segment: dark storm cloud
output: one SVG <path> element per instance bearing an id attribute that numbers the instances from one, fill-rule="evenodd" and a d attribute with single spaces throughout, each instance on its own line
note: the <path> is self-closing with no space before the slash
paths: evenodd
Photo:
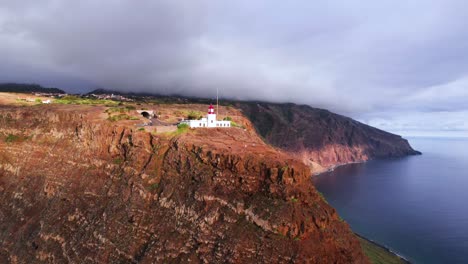
<path id="1" fill-rule="evenodd" d="M 384 129 L 401 128 L 411 123 L 406 114 L 431 113 L 441 121 L 452 120 L 448 125 L 456 129 L 463 128 L 467 122 L 459 119 L 467 112 L 468 58 L 468 30 L 465 13 L 467 6 L 466 1 L 257 1 L 151 1 L 147 0 L 69 1 L 48 0 L 42 1 L 0 1 L 0 81 L 26 81 L 59 86 L 69 90 L 87 90 L 97 87 L 129 91 L 144 91 L 212 97 L 218 87 L 223 96 L 241 99 L 258 99 L 283 102 L 289 101 L 323 107 L 359 118 L 371 124 L 387 124 Z M 434 124 L 419 124 L 420 129 L 426 128 L 442 129 Z M 377 121 L 386 118 L 384 123 Z"/>

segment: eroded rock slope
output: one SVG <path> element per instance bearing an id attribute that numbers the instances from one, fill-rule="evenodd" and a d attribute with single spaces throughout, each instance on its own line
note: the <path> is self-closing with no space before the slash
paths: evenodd
<path id="1" fill-rule="evenodd" d="M 304 105 L 246 102 L 236 104 L 250 120 L 260 135 L 269 143 L 301 159 L 312 168 L 313 173 L 321 172 L 335 166 L 349 163 L 366 161 L 370 159 L 400 157 L 410 155 L 421 154 L 411 147 L 407 140 L 401 137 L 364 124 L 347 117 L 335 114 L 329 111 Z"/>
<path id="2" fill-rule="evenodd" d="M 23 107 L 0 106 L 0 263 L 294 263 L 367 263 L 357 240 L 346 223 L 342 222 L 332 207 L 327 204 L 309 181 L 310 171 L 303 163 L 263 143 L 253 130 L 236 128 L 227 130 L 217 129 L 202 129 L 177 135 L 153 134 L 99 118 L 104 109 L 96 107 L 50 106 Z"/>

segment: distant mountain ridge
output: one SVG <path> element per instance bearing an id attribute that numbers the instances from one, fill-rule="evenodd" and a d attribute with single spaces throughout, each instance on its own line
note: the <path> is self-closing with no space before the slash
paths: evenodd
<path id="1" fill-rule="evenodd" d="M 66 93 L 62 90 L 57 88 L 49 88 L 36 84 L 29 84 L 9 83 L 0 83 L 0 92 L 4 92 L 25 93 L 37 92 L 44 93 L 58 93 L 62 94 Z"/>
<path id="2" fill-rule="evenodd" d="M 266 142 L 290 153 L 295 156 L 300 158 L 316 172 L 320 172 L 342 164 L 361 162 L 378 158 L 391 158 L 422 154 L 412 148 L 407 140 L 398 135 L 393 134 L 359 122 L 351 118 L 336 114 L 327 110 L 315 108 L 305 105 L 265 103 L 258 102 L 254 103 L 243 103 L 235 104 L 243 112 Z"/>

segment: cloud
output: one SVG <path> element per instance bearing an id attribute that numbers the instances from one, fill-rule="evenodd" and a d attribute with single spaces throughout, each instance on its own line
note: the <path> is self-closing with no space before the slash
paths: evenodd
<path id="1" fill-rule="evenodd" d="M 412 112 L 398 112 L 376 113 L 359 120 L 360 121 L 387 131 L 406 136 L 443 136 L 468 137 L 468 122 L 466 118 L 468 115 L 468 111 L 464 110 L 465 111 L 454 111 Z"/>
<path id="2" fill-rule="evenodd" d="M 198 1 L 164 0 L 156 1 L 144 0 L 68 1 L 48 0 L 40 1 L 24 0 L 12 1 L 0 0 L 0 81 L 39 82 L 46 85 L 59 86 L 72 91 L 83 91 L 99 87 L 128 91 L 141 91 L 161 93 L 175 93 L 195 96 L 212 97 L 218 87 L 224 97 L 301 103 L 324 108 L 363 119 L 381 112 L 381 118 L 404 111 L 410 113 L 467 112 L 465 85 L 468 68 L 468 29 L 464 11 L 468 7 L 466 1 L 457 0 L 437 1 L 292 1 L 224 1 L 202 0 Z"/>

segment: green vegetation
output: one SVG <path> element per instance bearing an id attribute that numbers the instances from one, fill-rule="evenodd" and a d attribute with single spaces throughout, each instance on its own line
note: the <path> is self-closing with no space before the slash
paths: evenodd
<path id="1" fill-rule="evenodd" d="M 36 98 L 35 101 L 37 103 L 42 103 L 42 100 L 40 98 Z"/>
<path id="2" fill-rule="evenodd" d="M 321 198 L 324 202 L 328 203 L 325 198 L 323 194 L 319 191 L 317 191 L 317 192 Z"/>
<path id="3" fill-rule="evenodd" d="M 151 191 L 152 191 L 156 190 L 159 186 L 159 183 L 154 183 L 150 185 L 148 189 Z"/>
<path id="4" fill-rule="evenodd" d="M 61 104 L 68 104 L 89 105 L 98 105 L 115 106 L 119 104 L 119 102 L 110 100 L 106 100 L 91 98 L 83 98 L 79 96 L 75 96 L 69 95 L 71 96 L 65 96 L 61 98 L 54 101 L 54 103 Z"/>
<path id="5" fill-rule="evenodd" d="M 10 134 L 5 138 L 5 142 L 8 143 L 10 143 L 20 141 L 20 137 L 12 134 Z"/>
<path id="6" fill-rule="evenodd" d="M 181 134 L 187 132 L 189 129 L 189 125 L 187 124 L 179 124 L 178 123 L 177 128 L 176 134 Z"/>
<path id="7" fill-rule="evenodd" d="M 178 124 L 177 127 L 179 130 L 188 129 L 189 127 L 189 125 L 185 123 L 180 123 L 182 124 Z"/>
<path id="8" fill-rule="evenodd" d="M 140 131 L 145 131 L 145 128 L 143 127 L 141 127 L 137 130 Z"/>
<path id="9" fill-rule="evenodd" d="M 122 120 L 134 120 L 136 119 L 132 119 L 132 117 L 126 114 L 119 114 L 117 115 L 109 116 L 107 119 L 112 122 L 114 122 Z"/>
<path id="10" fill-rule="evenodd" d="M 136 107 L 131 105 L 127 105 L 129 106 L 119 107 L 111 107 L 105 110 L 105 113 L 111 114 L 112 113 L 124 113 L 129 112 L 133 110 L 136 110 Z"/>
<path id="11" fill-rule="evenodd" d="M 230 116 L 228 116 L 222 119 L 225 121 L 232 121 L 232 118 Z"/>
<path id="12" fill-rule="evenodd" d="M 131 105 L 128 105 L 123 107 L 119 106 L 115 107 L 111 107 L 105 110 L 105 113 L 109 114 L 107 119 L 112 122 L 123 120 L 139 120 L 139 118 L 137 117 L 131 116 L 127 114 L 125 114 L 129 112 L 136 109 L 136 107 Z M 118 115 L 111 115 L 115 113 Z"/>
<path id="13" fill-rule="evenodd" d="M 358 236 L 361 246 L 364 252 L 371 262 L 371 263 L 376 264 L 404 264 L 408 263 L 408 262 L 384 248 L 378 245 Z"/>
<path id="14" fill-rule="evenodd" d="M 117 158 L 113 160 L 113 162 L 114 164 L 119 165 L 123 163 L 123 160 L 121 158 Z"/>
<path id="15" fill-rule="evenodd" d="M 290 201 L 294 203 L 298 202 L 298 198 L 292 197 L 291 196 Z"/>
<path id="16" fill-rule="evenodd" d="M 191 130 L 188 124 L 187 124 L 182 123 L 177 125 L 177 130 L 174 131 L 158 132 L 158 135 L 162 135 L 166 136 L 171 137 L 177 136 L 186 133 L 193 132 L 193 130 Z"/>
<path id="17" fill-rule="evenodd" d="M 184 133 L 190 132 L 190 128 L 188 124 L 181 123 L 183 124 L 177 124 L 177 130 L 175 131 L 160 133 L 171 137 L 183 134 Z"/>
<path id="18" fill-rule="evenodd" d="M 187 119 L 190 120 L 198 120 L 202 118 L 202 114 L 198 111 L 190 111 L 187 115 Z"/>
<path id="19" fill-rule="evenodd" d="M 245 129 L 245 126 L 237 124 L 236 122 L 232 121 L 231 122 L 231 126 L 234 127 L 238 127 L 244 129 Z"/>

